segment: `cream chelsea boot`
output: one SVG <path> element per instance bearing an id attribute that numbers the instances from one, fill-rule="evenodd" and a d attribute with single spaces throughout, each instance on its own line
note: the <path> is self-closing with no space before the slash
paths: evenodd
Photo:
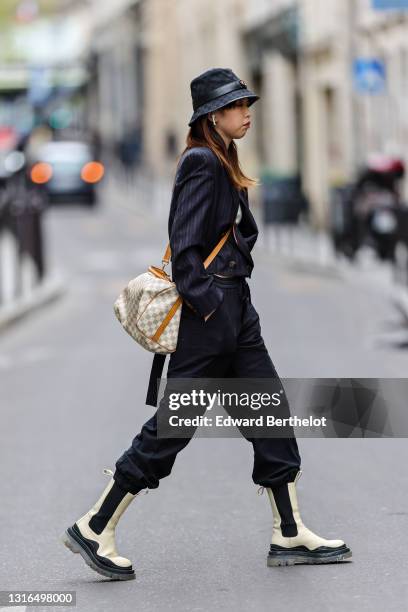
<path id="1" fill-rule="evenodd" d="M 66 531 L 61 538 L 63 543 L 74 553 L 79 553 L 90 567 L 101 575 L 118 580 L 129 580 L 135 578 L 135 573 L 132 566 L 132 562 L 126 558 L 119 556 L 116 549 L 115 536 L 115 528 L 120 518 L 133 499 L 142 492 L 134 495 L 120 488 L 113 477 L 113 471 L 104 468 L 103 473 L 111 475 L 111 479 L 100 497 L 93 507 L 70 527 Z"/>
<path id="2" fill-rule="evenodd" d="M 299 470 L 293 482 L 288 482 L 273 488 L 266 488 L 272 508 L 273 518 L 273 530 L 271 543 L 267 561 L 267 566 L 276 566 L 302 564 L 318 564 L 342 561 L 351 557 L 352 553 L 343 540 L 338 539 L 330 540 L 318 536 L 304 525 L 299 512 L 296 488 L 296 484 L 303 472 Z M 259 487 L 262 493 L 264 487 Z"/>

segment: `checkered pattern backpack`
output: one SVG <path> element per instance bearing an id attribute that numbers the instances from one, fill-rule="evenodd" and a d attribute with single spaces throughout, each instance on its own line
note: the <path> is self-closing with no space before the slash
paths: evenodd
<path id="1" fill-rule="evenodd" d="M 114 311 L 117 318 L 127 333 L 144 348 L 151 352 L 163 354 L 168 354 L 176 351 L 181 312 L 182 297 L 178 293 L 175 284 L 164 269 L 169 262 L 171 253 L 170 243 L 168 243 L 162 262 L 162 269 L 155 266 L 149 266 L 148 271 L 141 274 L 129 282 L 114 303 Z M 232 229 L 232 226 L 222 237 L 216 246 L 204 262 L 204 267 L 207 268 L 225 243 Z"/>

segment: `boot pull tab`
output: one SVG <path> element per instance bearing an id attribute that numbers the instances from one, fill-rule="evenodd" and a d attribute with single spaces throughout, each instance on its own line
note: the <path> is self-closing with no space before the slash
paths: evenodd
<path id="1" fill-rule="evenodd" d="M 303 470 L 299 470 L 297 474 L 296 475 L 294 482 L 295 486 L 301 476 L 303 472 L 301 471 Z"/>
<path id="2" fill-rule="evenodd" d="M 103 471 L 104 474 L 109 475 L 113 477 L 114 474 L 112 470 L 108 468 L 104 468 Z M 147 494 L 149 491 L 149 489 L 144 489 L 135 494 L 136 495 L 134 496 L 139 495 L 142 493 Z"/>
<path id="3" fill-rule="evenodd" d="M 257 494 L 259 495 L 263 495 L 265 487 L 264 486 L 260 486 L 257 490 Z"/>

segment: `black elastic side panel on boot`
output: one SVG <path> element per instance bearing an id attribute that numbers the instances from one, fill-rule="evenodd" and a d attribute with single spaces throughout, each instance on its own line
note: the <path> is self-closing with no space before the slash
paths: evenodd
<path id="1" fill-rule="evenodd" d="M 279 513 L 281 517 L 281 532 L 284 537 L 293 537 L 298 535 L 298 529 L 294 518 L 289 493 L 287 482 L 273 488 L 272 490 Z"/>
<path id="2" fill-rule="evenodd" d="M 115 481 L 111 489 L 104 500 L 99 511 L 93 516 L 89 522 L 90 527 L 97 535 L 101 534 L 120 503 L 127 493 L 121 488 L 119 486 Z"/>

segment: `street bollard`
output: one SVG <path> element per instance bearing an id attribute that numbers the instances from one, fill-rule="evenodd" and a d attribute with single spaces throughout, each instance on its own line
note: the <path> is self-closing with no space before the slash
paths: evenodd
<path id="1" fill-rule="evenodd" d="M 0 305 L 9 304 L 27 295 L 41 282 L 45 275 L 44 242 L 42 220 L 42 214 L 45 209 L 46 201 L 41 187 L 30 187 L 27 183 L 24 173 L 16 173 L 0 186 Z"/>

